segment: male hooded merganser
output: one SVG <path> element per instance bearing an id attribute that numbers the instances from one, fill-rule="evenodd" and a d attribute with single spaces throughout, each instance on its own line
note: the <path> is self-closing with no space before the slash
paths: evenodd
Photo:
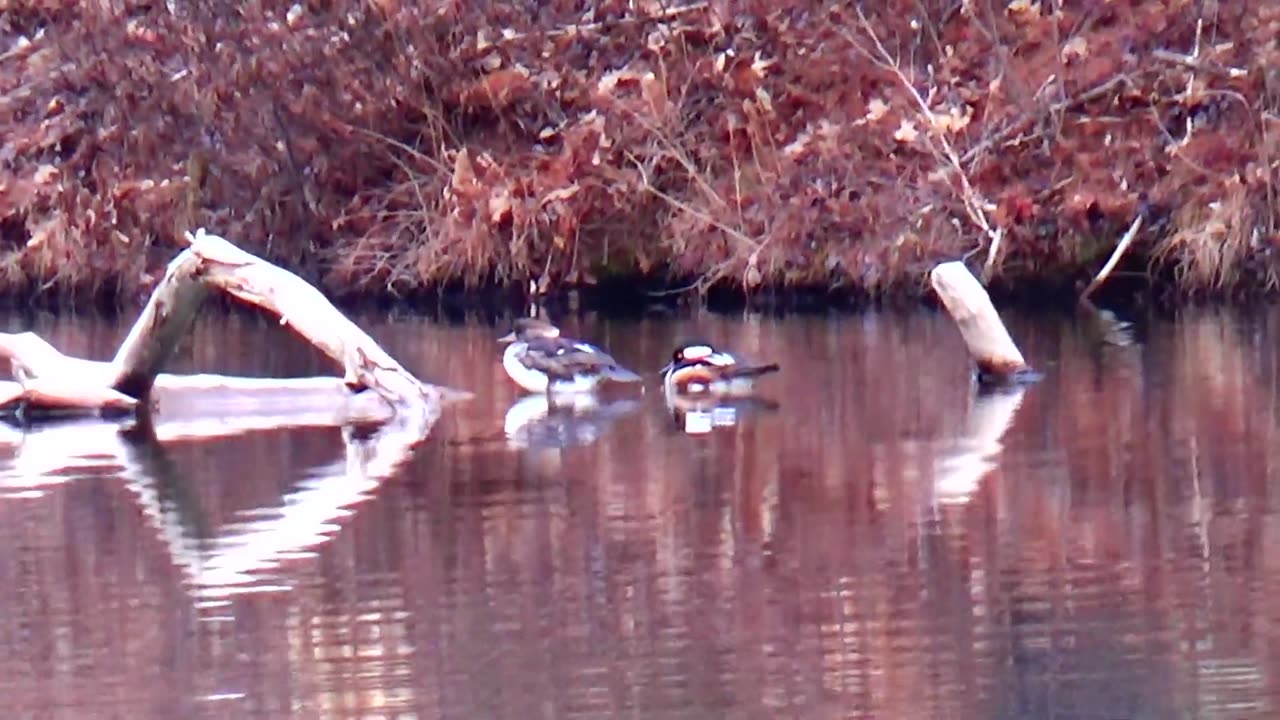
<path id="1" fill-rule="evenodd" d="M 693 394 L 732 395 L 749 393 L 753 388 L 755 378 L 779 370 L 779 364 L 773 363 L 760 365 L 748 364 L 728 352 L 718 351 L 708 344 L 689 344 L 674 350 L 672 361 L 661 370 L 664 376 L 664 390 L 668 395 Z"/>
<path id="2" fill-rule="evenodd" d="M 525 390 L 535 393 L 563 393 L 588 392 L 595 389 L 606 379 L 622 382 L 636 382 L 641 380 L 640 376 L 622 367 L 602 349 L 582 341 L 561 337 L 559 328 L 545 321 L 531 318 L 522 318 L 515 322 L 513 331 L 498 340 L 510 344 L 503 356 L 503 366 L 509 376 Z"/>

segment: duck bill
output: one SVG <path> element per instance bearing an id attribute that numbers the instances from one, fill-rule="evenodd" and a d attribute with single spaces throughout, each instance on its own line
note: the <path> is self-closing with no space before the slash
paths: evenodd
<path id="1" fill-rule="evenodd" d="M 516 341 L 516 335 L 514 331 L 512 331 L 505 335 L 498 338 L 497 341 L 500 343 L 512 343 Z"/>

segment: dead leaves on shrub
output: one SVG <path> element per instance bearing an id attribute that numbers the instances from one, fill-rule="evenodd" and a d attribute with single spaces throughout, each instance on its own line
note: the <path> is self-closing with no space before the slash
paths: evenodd
<path id="1" fill-rule="evenodd" d="M 924 114 L 896 76 L 871 57 L 846 5 L 725 0 L 686 3 L 544 2 L 532 13 L 508 3 L 248 3 L 178 6 L 130 1 L 12 21 L 0 29 L 9 51 L 0 79 L 0 226 L 9 263 L 37 286 L 85 290 L 105 274 L 122 286 L 141 283 L 157 262 L 145 249 L 194 224 L 214 225 L 283 263 L 315 264 L 332 289 L 408 292 L 446 282 L 584 283 L 609 273 L 658 273 L 750 287 L 784 284 L 840 285 L 876 292 L 915 287 L 921 267 L 976 247 L 980 235 L 967 219 L 962 182 L 934 149 L 946 137 L 987 213 L 1007 238 L 1006 263 L 1038 267 L 1073 261 L 1081 235 L 1129 222 L 1142 194 L 1153 207 L 1249 208 L 1250 237 L 1274 237 L 1276 214 L 1256 211 L 1277 193 L 1274 116 L 1279 112 L 1280 13 L 1266 4 L 1224 5 L 1213 17 L 1199 17 L 1174 1 L 1138 4 L 1007 2 L 979 12 L 980 4 L 880 3 L 869 19 L 928 108 Z M 1203 225 L 1203 216 L 1172 214 L 1175 229 Z M 194 152 L 208 159 L 190 178 Z"/>

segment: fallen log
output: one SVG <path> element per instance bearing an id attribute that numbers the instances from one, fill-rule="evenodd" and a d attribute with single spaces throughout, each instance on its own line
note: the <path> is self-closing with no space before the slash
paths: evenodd
<path id="1" fill-rule="evenodd" d="M 339 311 L 314 287 L 296 275 L 238 248 L 221 237 L 208 234 L 201 229 L 193 235 L 188 233 L 189 249 L 200 259 L 199 277 L 206 286 L 220 290 L 276 316 L 281 324 L 288 327 L 343 367 L 343 379 L 351 389 L 370 388 L 394 404 L 411 398 L 440 400 L 440 391 L 417 380 L 353 322 Z"/>
<path id="2" fill-rule="evenodd" d="M 110 387 L 111 368 L 109 364 L 66 356 L 34 333 L 27 332 L 16 334 L 0 333 L 0 358 L 8 361 L 14 380 L 0 383 L 0 407 L 7 406 L 18 408 L 32 407 L 72 413 L 93 412 L 132 411 L 138 400 Z"/>
<path id="3" fill-rule="evenodd" d="M 394 416 L 394 411 L 379 395 L 369 392 L 352 393 L 340 377 L 269 378 L 235 377 L 208 374 L 198 375 L 161 374 L 156 378 L 150 404 L 158 439 L 165 442 L 177 439 L 217 436 L 224 430 L 234 428 L 238 434 L 248 428 L 268 429 L 287 427 L 333 427 L 347 425 L 386 422 Z"/>
<path id="4" fill-rule="evenodd" d="M 994 307 L 986 290 L 961 261 L 938 264 L 930 273 L 930 284 L 957 326 L 970 356 L 976 365 L 978 378 L 981 383 L 997 383 L 1032 380 L 1039 377 L 1026 362 Z"/>
<path id="5" fill-rule="evenodd" d="M 46 341 L 33 333 L 25 332 L 16 334 L 0 333 L 0 359 L 7 360 L 13 377 L 21 384 L 33 378 L 53 376 L 76 378 L 87 382 L 108 383 L 111 371 L 110 364 L 70 357 L 63 354 Z"/>
<path id="6" fill-rule="evenodd" d="M 264 414 L 272 417 L 297 412 L 322 417 L 321 423 L 383 422 L 405 410 L 432 417 L 444 402 L 467 397 L 466 393 L 433 386 L 418 380 L 317 290 L 300 277 L 202 230 L 185 236 L 189 244 L 167 267 L 166 272 L 110 363 L 69 357 L 33 333 L 0 334 L 0 360 L 8 360 L 15 382 L 0 384 L 0 412 L 102 414 L 123 411 L 199 414 Z M 280 380 L 213 376 L 162 375 L 211 289 L 220 291 L 272 315 L 342 367 L 342 377 Z"/>
<path id="7" fill-rule="evenodd" d="M 135 398 L 145 399 L 162 367 L 172 358 L 182 339 L 190 330 L 199 309 L 208 294 L 208 289 L 198 280 L 199 256 L 185 249 L 168 265 L 165 275 L 152 293 L 146 305 L 112 360 L 112 387 Z"/>

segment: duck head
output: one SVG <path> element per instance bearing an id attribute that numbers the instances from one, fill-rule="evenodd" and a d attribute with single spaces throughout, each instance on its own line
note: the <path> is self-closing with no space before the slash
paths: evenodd
<path id="1" fill-rule="evenodd" d="M 534 338 L 552 338 L 559 337 L 561 331 L 556 326 L 544 320 L 533 318 L 522 318 L 515 321 L 512 331 L 497 340 L 503 343 L 510 343 L 518 341 L 527 341 Z"/>
<path id="2" fill-rule="evenodd" d="M 673 351 L 671 361 L 658 372 L 664 375 L 682 364 L 696 362 L 712 355 L 716 352 L 713 347 L 704 343 L 694 343 L 681 346 Z"/>

